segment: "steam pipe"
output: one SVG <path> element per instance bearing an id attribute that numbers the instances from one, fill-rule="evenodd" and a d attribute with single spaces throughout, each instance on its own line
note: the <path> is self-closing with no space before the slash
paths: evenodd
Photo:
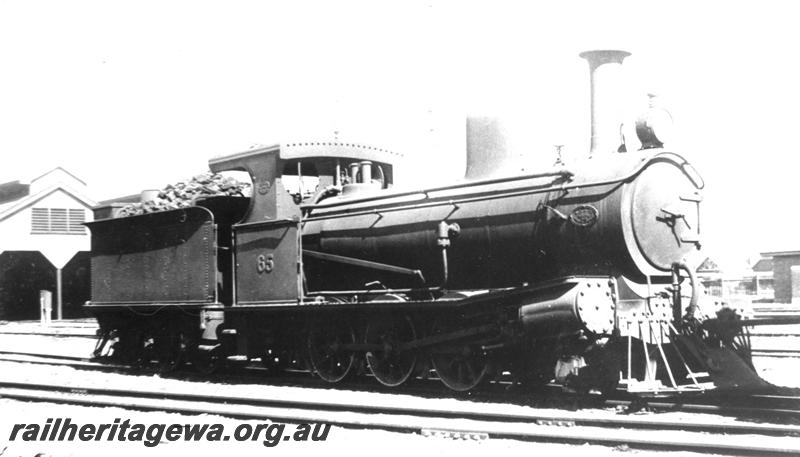
<path id="1" fill-rule="evenodd" d="M 697 304 L 699 299 L 698 282 L 694 271 L 690 268 L 686 262 L 682 261 L 672 263 L 672 278 L 673 308 L 673 319 L 676 326 L 681 322 L 683 315 L 680 279 L 680 270 L 685 271 L 689 279 L 690 286 L 692 287 L 692 293 L 688 307 L 688 312 L 693 314 L 697 308 Z"/>
<path id="2" fill-rule="evenodd" d="M 449 224 L 445 221 L 441 221 L 437 228 L 437 245 L 440 247 L 442 256 L 443 278 L 440 288 L 446 289 L 449 278 L 449 271 L 447 251 L 451 243 L 450 236 L 457 236 L 460 232 L 460 227 L 457 223 Z"/>

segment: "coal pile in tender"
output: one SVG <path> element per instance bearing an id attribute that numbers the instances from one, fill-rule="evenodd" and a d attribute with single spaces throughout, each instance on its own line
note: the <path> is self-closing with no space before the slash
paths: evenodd
<path id="1" fill-rule="evenodd" d="M 250 193 L 250 184 L 240 182 L 233 178 L 214 173 L 204 173 L 193 177 L 189 180 L 168 185 L 160 191 L 155 199 L 139 203 L 133 203 L 122 208 L 119 213 L 119 217 L 132 216 L 193 206 L 195 201 L 199 198 L 218 196 L 233 196 L 248 197 Z"/>

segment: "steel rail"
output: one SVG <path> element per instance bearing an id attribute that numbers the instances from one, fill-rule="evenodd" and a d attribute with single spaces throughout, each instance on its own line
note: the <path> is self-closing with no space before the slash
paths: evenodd
<path id="1" fill-rule="evenodd" d="M 423 409 L 385 405 L 282 400 L 216 395 L 205 395 L 139 390 L 125 390 L 91 387 L 1 382 L 0 397 L 19 400 L 50 402 L 94 406 L 109 406 L 150 411 L 167 411 L 188 414 L 213 414 L 242 419 L 266 419 L 282 422 L 323 422 L 349 428 L 378 429 L 417 433 L 443 432 L 538 441 L 593 443 L 609 445 L 623 444 L 642 448 L 696 450 L 741 454 L 752 452 L 778 454 L 800 453 L 800 441 L 790 441 L 784 436 L 800 434 L 800 427 L 784 425 L 670 421 L 660 421 L 637 418 L 592 417 L 573 413 L 561 415 L 526 413 L 481 412 L 473 408 L 458 410 L 427 407 Z M 665 430 L 677 431 L 668 438 L 663 437 Z"/>
<path id="2" fill-rule="evenodd" d="M 50 354 L 32 353 L 28 352 L 12 351 L 6 351 L 0 350 L 0 355 L 10 356 L 33 357 L 65 361 L 84 362 L 89 363 L 93 363 L 99 365 L 103 365 L 95 362 L 88 358 L 76 356 L 70 356 Z"/>
<path id="3" fill-rule="evenodd" d="M 410 415 L 424 417 L 436 417 L 513 422 L 562 423 L 586 426 L 610 425 L 645 429 L 654 428 L 659 429 L 684 430 L 691 427 L 693 431 L 738 434 L 756 433 L 775 434 L 800 434 L 800 426 L 762 423 L 729 423 L 711 422 L 693 423 L 684 421 L 652 420 L 638 416 L 620 417 L 600 417 L 577 413 L 567 413 L 561 415 L 534 413 L 517 413 L 487 412 L 472 408 L 455 410 L 429 407 L 425 409 L 384 404 L 355 404 L 343 401 L 334 401 L 320 402 L 304 400 L 271 399 L 213 394 L 197 394 L 176 392 L 122 389 L 32 383 L 0 382 L 0 397 L 6 389 L 12 388 L 43 392 L 53 392 L 91 394 L 111 396 L 125 396 L 176 401 L 217 403 L 229 405 L 241 405 L 327 411 L 355 411 L 374 414 Z"/>
<path id="4" fill-rule="evenodd" d="M 768 417 L 800 418 L 800 397 L 793 395 L 757 394 L 734 398 L 722 395 L 712 395 L 708 397 L 632 399 L 624 395 L 614 395 L 602 400 L 602 404 L 593 401 L 589 407 L 616 406 L 630 407 L 636 404 L 658 411 L 677 411 L 714 414 L 762 419 Z M 498 381 L 490 385 L 500 391 L 489 388 L 476 391 L 472 399 L 492 404 L 533 405 L 544 402 L 555 408 L 582 400 L 598 400 L 575 394 L 564 393 L 558 385 L 544 391 L 526 391 L 522 393 L 508 393 L 507 389 L 511 384 Z M 86 358 L 17 352 L 0 351 L 0 362 L 43 364 L 56 366 L 60 365 L 105 371 L 129 370 L 129 374 L 150 373 L 147 369 L 137 370 L 125 365 L 98 363 Z M 415 395 L 419 397 L 442 396 L 442 389 L 431 389 L 426 386 L 408 386 L 402 389 L 386 390 L 377 385 L 372 386 L 356 382 L 339 384 L 341 388 L 384 394 L 389 393 Z M 270 377 L 266 380 L 272 385 L 315 389 L 331 387 L 329 383 L 298 377 L 308 375 L 308 371 L 299 371 L 280 377 Z M 243 382 L 260 383 L 266 379 L 260 374 L 235 374 L 231 376 L 226 375 L 217 381 L 238 384 Z M 3 354 L 38 358 L 42 360 L 25 360 L 3 357 Z M 244 369 L 259 371 L 264 369 L 257 366 L 251 366 Z M 175 373 L 192 374 L 194 372 L 181 370 Z M 430 383 L 442 387 L 433 378 Z M 449 391 L 444 390 L 445 397 Z"/>
<path id="5" fill-rule="evenodd" d="M 752 393 L 733 398 L 727 393 L 710 392 L 706 396 L 637 398 L 633 400 L 626 394 L 612 394 L 604 400 L 604 406 L 628 406 L 637 403 L 661 410 L 695 412 L 754 417 L 773 416 L 800 417 L 800 396 L 774 393 Z M 568 403 L 586 397 L 562 391 L 560 385 L 552 384 L 550 389 L 510 393 L 506 391 L 514 382 L 494 381 L 487 388 L 476 391 L 472 398 L 497 404 L 499 400 L 512 404 L 531 404 L 541 400 L 554 400 Z M 156 369 L 141 368 L 137 369 L 130 366 L 97 361 L 89 358 L 13 351 L 0 351 L 0 362 L 31 363 L 58 366 L 79 366 L 103 371 L 112 370 L 127 370 L 132 374 L 157 372 Z M 307 378 L 308 370 L 287 370 L 285 376 L 278 377 L 273 375 L 267 378 L 260 374 L 247 375 L 242 373 L 222 374 L 223 382 L 240 381 L 258 383 L 266 381 L 271 385 L 288 385 L 307 388 L 331 388 L 330 384 L 314 378 Z M 443 390 L 414 387 L 397 388 L 386 390 L 379 385 L 370 385 L 356 381 L 348 383 L 339 383 L 336 387 L 380 393 L 390 392 L 426 396 L 434 395 L 441 396 Z M 261 371 L 265 370 L 255 361 L 252 365 L 238 367 L 249 371 Z M 178 369 L 174 375 L 196 375 L 191 369 Z M 37 358 L 41 360 L 14 359 L 8 356 Z M 440 388 L 438 380 L 434 378 L 429 381 Z M 499 394 L 490 387 L 496 387 L 503 392 Z"/>
<path id="6" fill-rule="evenodd" d="M 764 357 L 787 358 L 800 358 L 800 350 L 796 349 L 752 349 L 750 354 L 754 357 Z"/>
<path id="7" fill-rule="evenodd" d="M 788 409 L 786 407 L 770 406 L 753 407 L 733 402 L 721 402 L 715 403 L 711 401 L 705 402 L 683 403 L 676 399 L 658 399 L 641 403 L 642 405 L 655 410 L 670 411 L 678 411 L 725 415 L 732 415 L 738 417 L 749 417 L 756 418 L 768 416 L 773 419 L 777 416 L 795 418 L 800 416 L 800 408 Z M 620 400 L 610 399 L 604 402 L 608 405 L 614 405 L 630 407 L 633 403 L 629 400 Z M 772 403 L 778 403 L 782 404 L 791 401 L 798 402 L 799 398 L 795 397 L 786 397 L 784 398 L 772 398 Z M 770 398 L 757 395 L 752 395 L 742 399 L 755 401 L 759 399 L 766 402 Z"/>
<path id="8" fill-rule="evenodd" d="M 128 366 L 115 364 L 97 362 L 89 358 L 68 356 L 38 354 L 34 353 L 17 352 L 7 351 L 0 351 L 0 362 L 41 365 L 60 366 L 64 366 L 83 369 L 90 369 L 94 371 L 110 372 L 115 371 L 130 369 Z"/>
<path id="9" fill-rule="evenodd" d="M 38 332 L 27 330 L 29 331 L 0 331 L 0 335 L 28 336 L 43 336 L 61 338 L 89 338 L 96 339 L 98 334 L 94 333 L 66 333 L 44 332 Z"/>

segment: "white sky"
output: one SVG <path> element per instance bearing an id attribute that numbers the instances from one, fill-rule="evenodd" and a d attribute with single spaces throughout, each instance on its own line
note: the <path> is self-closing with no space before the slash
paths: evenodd
<path id="1" fill-rule="evenodd" d="M 531 2 L 398 1 L 394 2 L 204 1 L 72 1 L 0 0 L 0 182 L 29 179 L 57 165 L 63 166 L 89 183 L 91 194 L 99 200 L 159 187 L 204 171 L 209 157 L 282 141 L 332 139 L 334 129 L 342 140 L 368 143 L 405 152 L 421 183 L 452 180 L 463 175 L 463 125 L 466 112 L 511 112 L 528 123 L 534 144 L 530 153 L 546 163 L 553 161 L 553 144 L 565 144 L 569 156 L 588 151 L 589 124 L 588 71 L 579 51 L 615 47 L 633 52 L 625 66 L 631 97 L 625 109 L 634 114 L 644 102 L 644 92 L 656 91 L 676 120 L 677 140 L 668 146 L 691 159 L 707 181 L 703 231 L 707 253 L 720 257 L 748 255 L 757 251 L 800 249 L 795 233 L 800 217 L 795 205 L 797 146 L 789 139 L 800 123 L 800 69 L 796 53 L 800 35 L 794 2 L 587 1 Z"/>

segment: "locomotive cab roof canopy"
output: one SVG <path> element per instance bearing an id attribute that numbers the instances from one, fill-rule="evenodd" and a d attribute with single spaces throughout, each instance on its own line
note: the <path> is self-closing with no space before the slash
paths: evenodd
<path id="1" fill-rule="evenodd" d="M 302 163 L 303 170 L 314 170 L 309 174 L 319 177 L 318 192 L 334 184 L 337 169 L 343 169 L 352 162 L 370 161 L 382 168 L 386 181 L 391 184 L 393 177 L 393 164 L 402 159 L 404 155 L 387 150 L 361 144 L 334 142 L 306 142 L 302 143 L 287 143 L 255 148 L 247 151 L 216 157 L 209 160 L 209 167 L 212 172 L 235 171 L 245 171 L 249 173 L 253 186 L 252 198 L 249 211 L 241 223 L 254 223 L 274 220 L 298 218 L 300 214 L 300 207 L 284 188 L 281 177 L 286 174 L 297 174 L 292 163 Z M 306 166 L 311 163 L 313 167 Z"/>

